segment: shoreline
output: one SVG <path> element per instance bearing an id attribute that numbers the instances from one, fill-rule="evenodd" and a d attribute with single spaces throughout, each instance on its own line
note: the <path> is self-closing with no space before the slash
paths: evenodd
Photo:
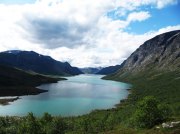
<path id="1" fill-rule="evenodd" d="M 12 96 L 10 97 L 17 96 L 31 95 L 35 95 L 45 92 L 47 92 L 47 90 L 40 89 L 35 87 L 30 87 L 22 86 L 18 87 L 20 86 L 8 87 L 8 86 L 6 87 L 0 87 L 0 97 L 8 97 Z"/>
<path id="2" fill-rule="evenodd" d="M 41 82 L 41 84 L 37 84 L 34 86 L 35 85 L 25 86 L 0 86 L 0 105 L 6 106 L 4 105 L 9 105 L 9 102 L 13 102 L 19 99 L 20 99 L 19 96 L 35 95 L 38 95 L 42 93 L 48 92 L 48 90 L 41 89 L 36 86 L 39 86 L 43 84 L 57 83 L 59 81 L 64 80 L 68 80 L 64 78 L 54 78 L 55 81 Z M 16 97 L 17 95 L 18 97 Z M 15 97 L 17 98 L 14 98 Z"/>
<path id="3" fill-rule="evenodd" d="M 21 99 L 20 96 L 34 95 L 38 95 L 42 93 L 48 92 L 48 90 L 41 89 L 34 87 L 18 87 L 14 86 L 16 87 L 0 87 L 0 106 L 3 106 L 10 105 L 10 102 L 13 102 L 19 99 Z"/>
<path id="4" fill-rule="evenodd" d="M 10 97 L 2 99 L 0 99 L 0 105 L 2 106 L 9 105 L 11 101 L 12 102 L 13 102 L 19 99 L 22 99 L 18 96 L 16 97 L 11 97 L 10 99 Z"/>
<path id="5" fill-rule="evenodd" d="M 127 97 L 121 100 L 120 101 L 119 103 L 114 105 L 116 109 L 117 108 L 121 107 L 128 101 L 129 97 L 129 96 L 132 92 L 132 88 L 127 88 L 129 89 L 124 89 L 128 91 L 128 93 Z"/>
<path id="6" fill-rule="evenodd" d="M 107 108 L 103 109 L 94 109 L 90 111 L 87 113 L 86 113 L 79 115 L 70 115 L 74 117 L 83 116 L 93 113 L 95 111 L 105 111 L 103 110 L 107 111 L 108 109 L 108 111 L 113 109 L 117 109 L 119 106 L 124 104 L 124 101 L 128 99 L 129 98 L 130 90 L 131 86 L 128 87 L 123 89 L 124 90 L 126 90 L 128 92 L 126 97 L 122 99 L 120 98 L 119 97 L 119 101 L 113 104 L 112 107 Z M 37 95 L 44 92 L 47 92 L 49 91 L 41 89 L 37 87 L 35 88 L 42 91 L 44 91 L 39 93 L 34 94 L 30 93 L 32 94 L 28 94 L 16 95 L 15 96 L 20 96 L 33 95 Z M 8 103 L 4 105 L 8 105 L 11 100 L 7 99 L 2 100 L 7 102 Z M 12 97 L 15 95 L 9 95 L 6 97 L 10 97 L 12 99 L 11 97 Z M 14 101 L 19 100 L 17 99 L 12 100 Z M 1 101 L 1 96 L 3 95 L 0 95 L 0 99 Z M 69 117 L 67 116 L 62 116 L 65 117 Z M 1 102 L 0 105 L 2 105 Z M 54 116 L 56 116 L 55 114 Z"/>

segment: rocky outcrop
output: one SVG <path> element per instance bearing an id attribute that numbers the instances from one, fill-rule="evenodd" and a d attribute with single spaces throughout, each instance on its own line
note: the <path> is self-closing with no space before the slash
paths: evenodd
<path id="1" fill-rule="evenodd" d="M 172 31 L 174 32 L 170 32 L 159 35 L 147 41 L 136 50 L 126 61 L 123 68 L 126 68 L 127 70 L 136 71 L 140 71 L 148 68 L 165 69 L 165 70 L 170 69 L 168 70 L 177 69 L 179 66 L 180 68 L 180 31 Z"/>

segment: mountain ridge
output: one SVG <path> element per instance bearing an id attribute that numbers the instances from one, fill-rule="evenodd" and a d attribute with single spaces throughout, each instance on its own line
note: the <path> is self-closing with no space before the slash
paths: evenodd
<path id="1" fill-rule="evenodd" d="M 27 51 L 15 50 L 11 50 L 9 51 L 1 52 L 0 55 L 0 64 L 3 65 L 15 67 L 26 71 L 31 71 L 42 74 L 49 75 L 75 75 L 82 74 L 82 72 L 76 67 L 72 67 L 69 63 L 65 62 L 64 63 L 53 59 L 52 57 L 48 56 L 42 55 L 33 51 Z"/>
<path id="2" fill-rule="evenodd" d="M 179 70 L 180 66 L 180 30 L 175 30 L 177 31 L 173 31 L 165 33 L 158 35 L 151 39 L 146 41 L 127 58 L 121 65 L 122 65 L 120 69 L 115 73 L 110 76 L 109 77 L 120 77 L 129 76 L 130 74 L 134 74 L 133 75 L 147 70 L 152 71 L 150 70 L 157 71 L 170 71 Z M 108 78 L 108 76 L 107 77 L 104 78 Z"/>
<path id="3" fill-rule="evenodd" d="M 152 96 L 156 98 L 163 104 L 169 106 L 172 111 L 170 117 L 172 121 L 180 119 L 180 110 L 179 112 L 180 104 L 180 74 L 180 30 L 176 30 L 178 31 L 173 31 L 161 34 L 149 40 L 144 43 L 123 62 L 124 65 L 116 73 L 105 76 L 103 79 L 112 80 L 129 83 L 132 85 L 129 96 L 124 102 L 119 105 L 123 108 L 125 112 L 129 111 L 132 116 L 135 111 L 137 103 L 142 100 L 143 97 Z M 129 114 L 123 113 L 123 116 L 128 116 L 125 120 L 129 121 Z"/>

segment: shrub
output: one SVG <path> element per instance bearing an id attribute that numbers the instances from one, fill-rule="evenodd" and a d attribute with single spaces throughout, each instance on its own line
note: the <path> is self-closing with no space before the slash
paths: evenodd
<path id="1" fill-rule="evenodd" d="M 21 133 L 32 134 L 37 134 L 41 133 L 40 129 L 40 125 L 38 121 L 37 122 L 35 115 L 34 117 L 33 113 L 29 113 L 26 117 L 25 121 L 22 122 L 19 127 L 19 131 L 17 132 Z"/>
<path id="2" fill-rule="evenodd" d="M 50 133 L 53 134 L 64 134 L 67 127 L 67 125 L 64 121 L 63 118 L 59 117 L 55 117 L 52 122 L 51 131 Z"/>
<path id="3" fill-rule="evenodd" d="M 132 118 L 133 122 L 136 127 L 145 128 L 150 128 L 159 123 L 160 123 L 168 118 L 170 114 L 170 110 L 168 106 L 166 105 L 160 104 L 158 100 L 154 97 L 152 96 L 148 96 L 144 98 L 143 99 L 143 100 L 139 102 L 138 101 L 137 107 L 135 113 L 134 113 Z"/>

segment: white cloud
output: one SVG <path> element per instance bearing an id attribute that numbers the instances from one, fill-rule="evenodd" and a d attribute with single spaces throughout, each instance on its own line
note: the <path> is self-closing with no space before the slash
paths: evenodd
<path id="1" fill-rule="evenodd" d="M 124 32 L 117 32 L 113 31 L 108 34 L 103 36 L 102 38 L 99 38 L 95 41 L 99 44 L 97 46 L 90 48 L 86 49 L 88 48 L 82 46 L 75 49 L 65 48 L 64 47 L 55 49 L 52 51 L 48 51 L 47 55 L 48 54 L 62 61 L 71 61 L 71 64 L 74 65 L 82 67 L 95 66 L 106 66 L 119 64 L 121 63 L 134 51 L 142 44 L 147 40 L 159 34 L 170 31 L 180 29 L 180 25 L 176 25 L 178 26 L 169 26 L 165 28 L 160 29 L 156 31 L 151 31 L 145 34 L 141 35 L 135 35 Z"/>
<path id="2" fill-rule="evenodd" d="M 147 12 L 140 11 L 142 12 L 134 12 L 128 15 L 128 19 L 127 17 L 128 22 L 137 21 L 142 21 L 147 19 L 151 17 L 152 16 L 148 13 L 150 12 L 145 11 Z"/>
<path id="3" fill-rule="evenodd" d="M 137 1 L 131 0 L 100 0 L 96 1 L 88 0 L 78 0 L 74 1 L 70 0 L 38 0 L 35 4 L 17 5 L 0 5 L 0 51 L 3 51 L 11 49 L 32 50 L 36 51 L 42 54 L 49 55 L 57 60 L 70 62 L 72 65 L 81 67 L 94 66 L 106 66 L 119 64 L 125 59 L 140 45 L 145 41 L 160 33 L 173 30 L 180 29 L 180 25 L 176 26 L 171 26 L 155 31 L 151 31 L 142 35 L 136 35 L 124 32 L 124 29 L 128 27 L 131 22 L 136 21 L 142 21 L 151 17 L 150 13 L 146 11 L 135 11 L 135 9 L 143 5 L 151 5 L 157 8 L 162 8 L 175 2 L 174 0 L 141 0 Z M 130 13 L 125 20 L 114 20 L 106 16 L 107 12 L 117 9 L 117 13 L 121 16 L 124 16 L 126 11 L 130 11 Z"/>
<path id="4" fill-rule="evenodd" d="M 137 1 L 133 0 L 116 0 L 116 5 L 120 5 L 118 6 L 125 8 L 129 10 L 132 10 L 138 7 L 146 5 L 150 5 L 156 8 L 160 9 L 166 7 L 166 6 L 175 4 L 179 1 L 177 0 L 135 0 Z"/>
<path id="5" fill-rule="evenodd" d="M 179 1 L 177 0 L 158 0 L 157 3 L 157 8 L 161 9 L 162 8 L 168 5 L 172 5 L 177 3 Z"/>

